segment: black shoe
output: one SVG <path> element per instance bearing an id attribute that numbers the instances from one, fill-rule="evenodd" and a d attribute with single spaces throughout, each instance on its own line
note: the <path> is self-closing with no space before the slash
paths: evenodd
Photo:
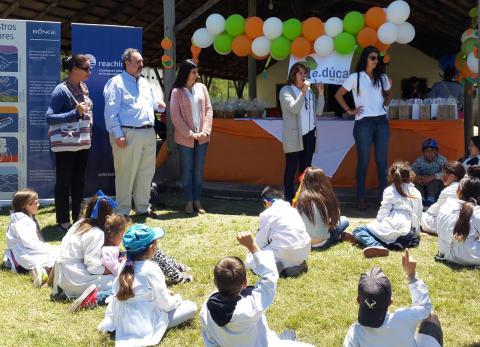
<path id="1" fill-rule="evenodd" d="M 50 296 L 50 300 L 56 302 L 63 302 L 68 301 L 69 297 L 68 299 L 67 295 L 66 295 L 61 287 L 57 286 L 57 288 L 58 292 L 54 294 L 52 293 Z"/>
<path id="2" fill-rule="evenodd" d="M 155 212 L 151 210 L 141 214 L 137 214 L 136 216 L 143 217 L 147 217 L 153 219 L 160 219 L 160 216 L 155 213 Z"/>

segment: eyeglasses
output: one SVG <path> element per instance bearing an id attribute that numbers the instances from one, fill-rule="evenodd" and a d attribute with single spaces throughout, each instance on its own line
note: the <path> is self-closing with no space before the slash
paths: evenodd
<path id="1" fill-rule="evenodd" d="M 78 66 L 76 67 L 86 72 L 90 72 L 92 70 L 91 66 L 85 67 Z"/>
<path id="2" fill-rule="evenodd" d="M 371 56 L 368 58 L 372 61 L 377 61 L 379 57 L 377 56 Z"/>

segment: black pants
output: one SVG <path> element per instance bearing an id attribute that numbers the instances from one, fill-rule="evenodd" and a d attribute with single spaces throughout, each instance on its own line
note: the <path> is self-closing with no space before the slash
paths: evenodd
<path id="1" fill-rule="evenodd" d="M 56 175 L 55 194 L 56 216 L 57 223 L 66 223 L 70 222 L 70 205 L 69 201 L 70 195 L 72 200 L 72 218 L 74 222 L 78 220 L 82 201 L 84 197 L 85 178 L 88 158 L 89 149 L 72 152 L 59 152 L 55 153 L 56 157 Z"/>
<path id="2" fill-rule="evenodd" d="M 284 175 L 284 185 L 285 197 L 287 201 L 292 202 L 294 195 L 294 180 L 295 174 L 298 168 L 300 174 L 304 172 L 305 169 L 311 165 L 313 154 L 315 150 L 316 139 L 315 132 L 315 128 L 303 136 L 302 135 L 303 143 L 303 151 L 285 153 L 286 163 Z"/>

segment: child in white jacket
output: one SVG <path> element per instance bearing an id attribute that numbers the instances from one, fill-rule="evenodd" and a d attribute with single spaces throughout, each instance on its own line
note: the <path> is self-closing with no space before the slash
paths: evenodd
<path id="1" fill-rule="evenodd" d="M 206 347 L 250 347 L 269 346 L 282 347 L 311 346 L 311 345 L 295 341 L 297 336 L 291 329 L 278 336 L 268 327 L 265 312 L 273 302 L 279 277 L 272 251 L 261 251 L 250 232 L 242 232 L 237 235 L 238 242 L 249 250 L 253 256 L 254 266 L 253 271 L 261 277 L 255 287 L 247 286 L 246 267 L 238 257 L 225 257 L 216 264 L 214 271 L 214 281 L 218 291 L 210 296 L 201 309 L 200 316 L 203 342 Z"/>
<path id="2" fill-rule="evenodd" d="M 448 198 L 446 203 L 441 207 L 437 219 L 438 242 L 439 256 L 450 262 L 456 263 L 461 265 L 480 266 L 480 208 L 477 204 L 480 198 L 480 179 L 476 177 L 472 177 L 468 175 L 460 181 L 457 198 Z"/>
<path id="3" fill-rule="evenodd" d="M 423 212 L 422 216 L 421 225 L 423 231 L 432 234 L 437 234 L 437 216 L 441 207 L 445 204 L 447 198 L 455 198 L 457 193 L 458 183 L 465 175 L 465 167 L 459 162 L 453 161 L 447 163 L 443 168 L 443 175 L 442 180 L 445 187 L 442 191 L 436 203 L 430 206 L 427 211 Z"/>
<path id="4" fill-rule="evenodd" d="M 12 257 L 10 265 L 15 272 L 18 265 L 26 270 L 30 270 L 33 277 L 33 284 L 37 288 L 43 285 L 46 281 L 55 261 L 58 251 L 58 247 L 53 246 L 44 242 L 40 230 L 39 225 L 35 217 L 39 207 L 38 194 L 34 191 L 30 189 L 23 189 L 15 192 L 12 202 L 13 211 L 10 217 L 10 223 L 6 232 L 7 254 L 11 252 Z"/>
<path id="5" fill-rule="evenodd" d="M 306 231 L 306 227 L 298 211 L 283 199 L 283 194 L 280 190 L 270 187 L 266 187 L 262 193 L 262 199 L 266 209 L 260 214 L 259 223 L 259 229 L 256 235 L 256 241 L 261 250 L 269 250 L 273 251 L 278 271 L 282 277 L 295 277 L 308 270 L 306 261 L 310 253 L 310 237 Z M 249 269 L 253 268 L 254 264 L 252 253 L 247 255 L 246 265 Z"/>
<path id="6" fill-rule="evenodd" d="M 408 162 L 395 162 L 389 169 L 389 179 L 394 182 L 384 190 L 381 206 L 374 221 L 365 226 L 357 227 L 352 233 L 355 238 L 360 245 L 365 247 L 363 253 L 365 257 L 386 256 L 389 254 L 388 248 L 395 249 L 402 249 L 418 245 L 419 240 L 420 224 L 423 209 L 421 193 L 413 186 L 413 181 L 415 176 Z"/>

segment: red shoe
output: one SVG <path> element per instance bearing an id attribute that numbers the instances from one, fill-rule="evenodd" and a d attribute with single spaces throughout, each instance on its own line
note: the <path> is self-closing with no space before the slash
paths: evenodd
<path id="1" fill-rule="evenodd" d="M 72 314 L 82 309 L 89 309 L 93 308 L 98 305 L 97 304 L 97 296 L 98 290 L 95 285 L 96 284 L 92 284 L 83 292 L 81 296 L 74 301 L 70 307 L 69 310 Z"/>

